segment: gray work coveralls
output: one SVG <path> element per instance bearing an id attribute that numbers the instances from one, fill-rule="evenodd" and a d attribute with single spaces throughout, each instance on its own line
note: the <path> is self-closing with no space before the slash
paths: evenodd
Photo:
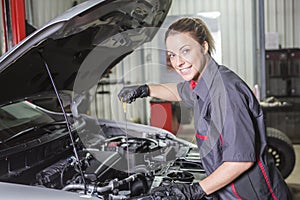
<path id="1" fill-rule="evenodd" d="M 194 127 L 195 125 L 197 143 L 204 168 L 208 176 L 219 167 L 223 162 L 254 162 L 253 166 L 230 184 L 214 193 L 218 199 L 227 200 L 235 199 L 260 200 L 283 200 L 292 199 L 288 187 L 267 151 L 266 144 L 266 138 L 263 113 L 258 101 L 246 84 L 236 74 L 225 67 L 218 64 L 212 59 L 204 71 L 198 83 L 191 89 L 191 82 L 182 82 L 177 85 L 178 91 L 183 102 L 189 107 L 194 109 Z"/>

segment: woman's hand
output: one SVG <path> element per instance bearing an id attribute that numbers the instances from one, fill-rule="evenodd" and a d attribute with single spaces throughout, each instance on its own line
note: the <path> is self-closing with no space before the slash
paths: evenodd
<path id="1" fill-rule="evenodd" d="M 149 89 L 148 85 L 144 84 L 146 85 L 131 86 L 125 87 L 119 92 L 118 96 L 119 100 L 123 102 L 130 103 L 134 102 L 137 98 L 141 98 L 149 96 Z"/>

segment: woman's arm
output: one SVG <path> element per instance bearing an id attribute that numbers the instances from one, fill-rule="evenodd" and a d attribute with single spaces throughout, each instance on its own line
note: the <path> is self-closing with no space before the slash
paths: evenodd
<path id="1" fill-rule="evenodd" d="M 181 99 L 178 92 L 177 88 L 177 84 L 175 83 L 172 83 L 168 84 L 150 84 L 148 85 L 150 92 L 149 91 L 149 96 L 165 100 L 170 101 L 181 101 Z"/>
<path id="2" fill-rule="evenodd" d="M 242 174 L 244 172 L 250 168 L 253 164 L 253 162 L 225 162 L 219 166 L 214 172 L 204 179 L 199 182 L 204 191 L 207 195 L 211 194 L 229 184 Z"/>

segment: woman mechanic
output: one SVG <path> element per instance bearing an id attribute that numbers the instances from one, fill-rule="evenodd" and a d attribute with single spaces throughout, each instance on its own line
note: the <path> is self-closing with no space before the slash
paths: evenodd
<path id="1" fill-rule="evenodd" d="M 182 183 L 174 183 L 156 188 L 150 193 L 157 199 L 218 199 L 229 200 L 233 199 L 266 200 L 283 200 L 292 199 L 288 186 L 267 153 L 265 129 L 263 119 L 263 114 L 258 101 L 246 84 L 233 72 L 224 66 L 218 64 L 211 56 L 214 49 L 214 41 L 205 23 L 200 18 L 181 18 L 170 25 L 165 35 L 167 53 L 172 66 L 185 81 L 175 84 L 142 85 L 125 87 L 121 90 L 118 96 L 121 101 L 128 103 L 135 101 L 135 99 L 149 96 L 171 101 L 182 101 L 189 107 L 194 109 L 194 122 L 196 139 L 202 161 L 207 177 L 197 183 L 190 184 Z"/>

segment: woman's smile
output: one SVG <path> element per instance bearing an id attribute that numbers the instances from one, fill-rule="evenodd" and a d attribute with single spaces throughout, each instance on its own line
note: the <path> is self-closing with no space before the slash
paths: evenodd
<path id="1" fill-rule="evenodd" d="M 191 66 L 184 68 L 180 68 L 179 70 L 181 75 L 184 76 L 189 74 L 192 73 L 192 66 Z"/>

